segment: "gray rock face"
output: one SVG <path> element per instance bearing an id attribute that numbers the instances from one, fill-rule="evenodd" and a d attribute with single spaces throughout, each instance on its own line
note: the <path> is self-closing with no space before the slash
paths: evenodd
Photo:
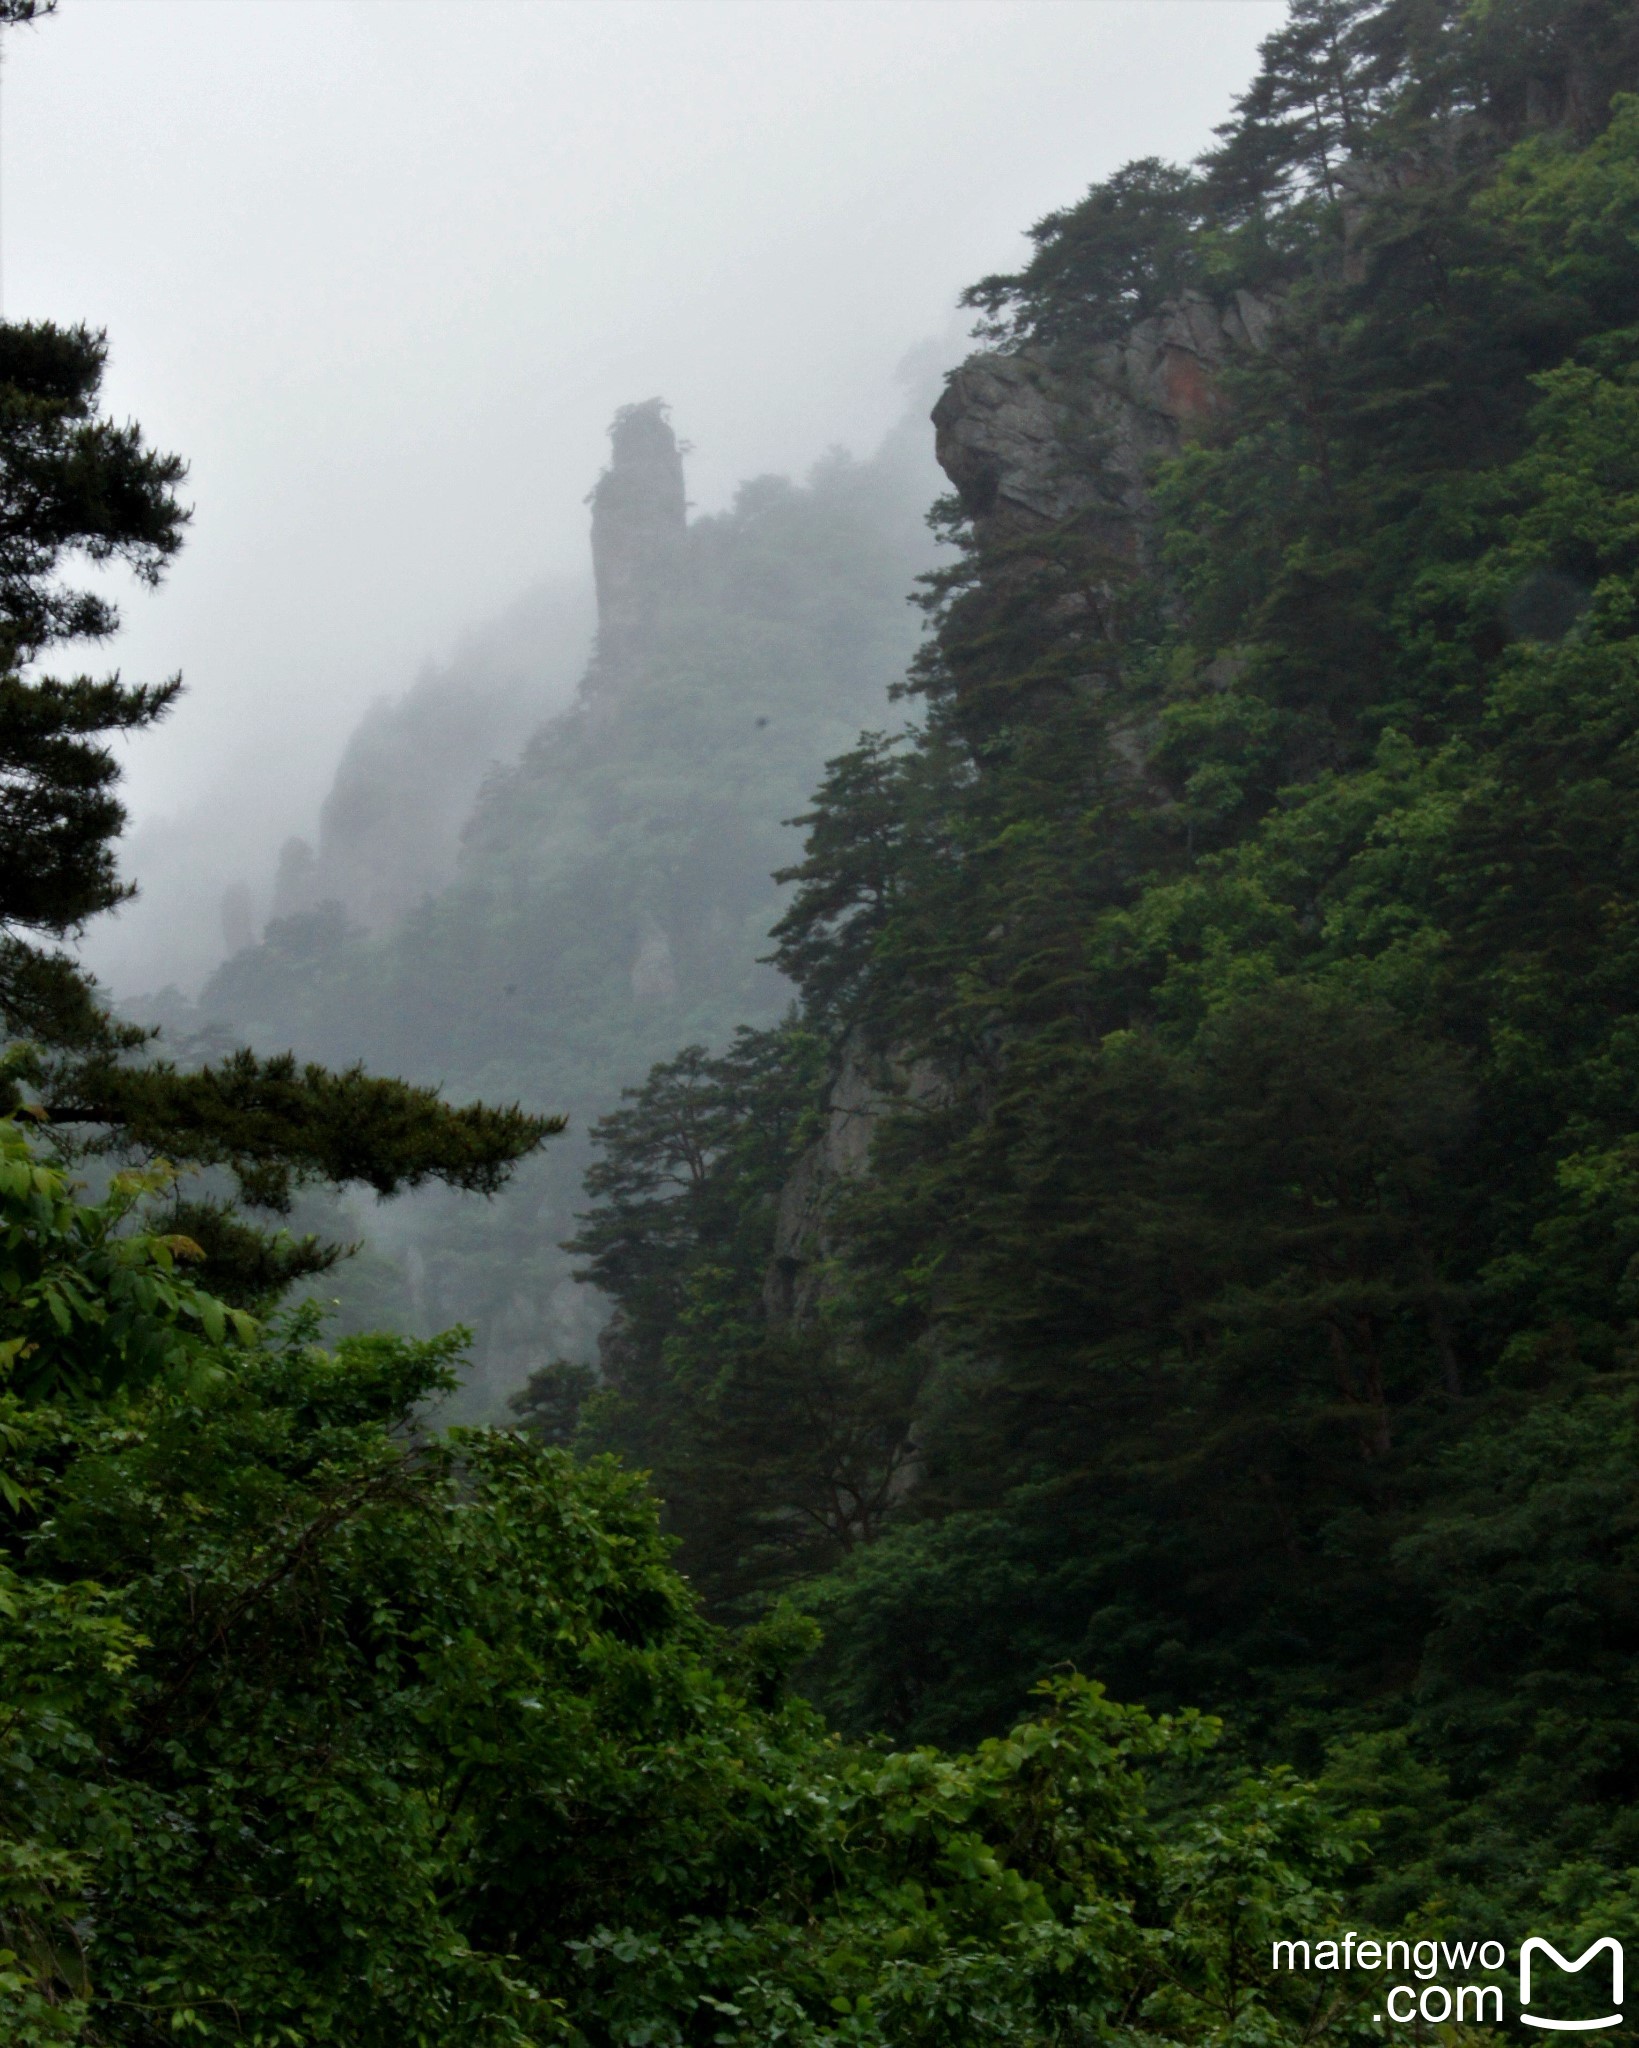
<path id="1" fill-rule="evenodd" d="M 611 428 L 611 460 L 591 494 L 591 541 L 598 612 L 598 656 L 603 667 L 616 669 L 649 632 L 657 609 L 675 585 L 686 540 L 687 514 L 682 455 L 660 399 L 622 407 Z"/>
<path id="2" fill-rule="evenodd" d="M 773 1321 L 800 1321 L 815 1308 L 824 1289 L 820 1264 L 832 1250 L 828 1218 L 832 1199 L 839 1186 L 867 1172 L 875 1129 L 889 1109 L 904 1101 L 933 1102 L 944 1085 L 931 1069 L 872 1058 L 862 1045 L 850 1044 L 828 1092 L 825 1131 L 803 1155 L 781 1192 L 776 1223 L 774 1253 L 764 1281 L 764 1306 Z"/>
<path id="3" fill-rule="evenodd" d="M 937 457 L 984 541 L 1018 538 L 1035 529 L 1086 515 L 1109 529 L 1100 538 L 1122 551 L 1141 553 L 1150 516 L 1149 481 L 1156 463 L 1178 452 L 1188 428 L 1217 409 L 1220 373 L 1233 351 L 1265 347 L 1273 318 L 1268 304 L 1242 291 L 1222 305 L 1193 293 L 1134 326 L 1123 340 L 1096 352 L 1086 365 L 1069 372 L 1035 351 L 975 354 L 953 373 L 933 413 Z"/>
<path id="4" fill-rule="evenodd" d="M 888 1102 L 887 1094 L 858 1055 L 849 1055 L 829 1090 L 824 1133 L 802 1156 L 781 1193 L 776 1224 L 774 1253 L 764 1283 L 764 1306 L 775 1321 L 800 1320 L 813 1307 L 817 1290 L 812 1267 L 830 1248 L 825 1215 L 832 1191 L 842 1182 L 862 1174 L 868 1162 L 873 1130 Z"/>

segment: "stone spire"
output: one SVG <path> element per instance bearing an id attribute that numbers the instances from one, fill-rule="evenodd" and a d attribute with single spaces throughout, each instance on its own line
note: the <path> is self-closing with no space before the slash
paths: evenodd
<path id="1" fill-rule="evenodd" d="M 681 453 L 659 398 L 620 408 L 610 428 L 611 460 L 591 494 L 591 535 L 598 618 L 598 666 L 616 670 L 639 651 L 660 603 L 675 585 L 686 531 L 686 505 Z"/>

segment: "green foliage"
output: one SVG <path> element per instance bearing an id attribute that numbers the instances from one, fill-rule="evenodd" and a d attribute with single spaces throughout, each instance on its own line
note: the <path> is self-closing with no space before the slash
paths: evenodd
<path id="1" fill-rule="evenodd" d="M 436 2047 L 789 2041 L 803 2048 L 926 2048 L 1086 2039 L 1295 2043 L 1313 2036 L 1309 1987 L 1263 1969 L 1267 1936 L 1330 1921 L 1354 1840 L 1284 1773 L 1230 1781 L 1215 1797 L 1200 1774 L 1216 1730 L 1195 1716 L 1157 1720 L 1074 1678 L 1040 1688 L 1034 1717 L 966 1755 L 844 1747 L 785 1686 L 813 1630 L 784 1612 L 732 1642 L 707 1625 L 669 1561 L 644 1489 L 609 1460 L 581 1464 L 518 1433 L 465 1431 L 431 1442 L 411 1425 L 417 1405 L 450 1383 L 458 1340 L 355 1339 L 322 1351 L 310 1315 L 228 1340 L 220 1311 L 144 1379 L 61 1374 L 0 1390 L 0 1424 L 23 1486 L 0 1530 L 0 2015 L 8 2042 L 150 2048 L 162 2041 Z M 104 1205 L 78 1205 L 10 1132 L 8 1158 L 29 1181 L 6 1195 L 13 1254 L 67 1273 L 111 1354 L 133 1270 L 165 1267 L 157 1242 L 134 1231 L 129 1188 Z M 1167 1820 L 1150 1782 L 1202 1788 L 1187 1820 Z M 176 1303 L 156 1293 L 149 1319 L 169 1331 Z"/>
<path id="2" fill-rule="evenodd" d="M 597 1375 L 590 1366 L 556 1359 L 532 1373 L 528 1381 L 508 1401 L 508 1410 L 519 1418 L 521 1426 L 543 1442 L 559 1447 L 573 1445 L 580 1427 L 581 1412 L 597 1385 Z"/>
<path id="3" fill-rule="evenodd" d="M 748 1248 L 713 1316 L 849 1365 L 853 1417 L 892 1397 L 910 1456 L 870 1538 L 825 1567 L 795 1551 L 752 1583 L 793 1594 L 826 1628 L 808 1683 L 847 1727 L 963 1741 L 1001 1726 L 1013 1686 L 1070 1663 L 1158 1709 L 1199 1701 L 1231 1713 L 1244 1738 L 1390 1810 L 1366 1909 L 1523 1926 L 1547 1913 L 1627 1924 L 1633 1644 L 1626 1597 L 1639 1179 L 1635 1174 L 1639 503 L 1639 56 L 1630 8 L 1315 3 L 1266 44 L 1261 74 L 1197 176 L 1141 165 L 1042 227 L 1031 266 L 976 293 L 1010 343 L 1097 384 L 1120 326 L 1180 289 L 1263 293 L 1269 338 L 1232 356 L 1180 455 L 1149 479 L 1159 520 L 1148 559 L 1118 563 L 1090 519 L 1032 527 L 975 503 L 962 559 L 936 581 L 934 638 L 913 673 L 923 725 L 834 762 L 776 939 L 831 1066 L 800 1127 L 825 1138 L 783 1180 L 724 1151 L 712 1196 Z M 705 1447 L 657 1471 L 676 1528 L 781 1510 L 716 1454 L 732 1431 L 708 1416 Z M 656 1321 L 613 1270 L 605 1283 L 657 1358 L 692 1361 L 687 1305 L 712 1256 L 702 1241 Z M 693 1555 L 712 1598 L 744 1597 L 744 1546 Z M 674 1409 L 660 1380 L 624 1424 L 631 1442 Z M 626 1270 L 643 1265 L 660 1219 L 627 1212 Z"/>
<path id="4" fill-rule="evenodd" d="M 369 1075 L 358 1065 L 339 1074 L 284 1054 L 265 1059 L 245 1049 L 191 1074 L 159 1060 L 133 1067 L 101 1062 L 81 1070 L 79 1100 L 52 1104 L 53 1121 L 117 1125 L 122 1143 L 152 1148 L 174 1141 L 181 1156 L 198 1165 L 224 1165 L 234 1171 L 241 1199 L 263 1208 L 287 1212 L 293 1187 L 306 1180 L 364 1184 L 384 1196 L 435 1178 L 467 1192 L 495 1194 L 516 1160 L 564 1128 L 564 1120 L 476 1103 L 453 1109 L 434 1089 Z"/>
<path id="5" fill-rule="evenodd" d="M 116 1175 L 108 1200 L 98 1208 L 79 1204 L 61 1170 L 38 1161 L 14 1122 L 0 1122 L 0 1297 L 5 1303 L 6 1333 L 0 1352 L 11 1386 L 28 1397 L 100 1396 L 183 1369 L 206 1346 L 221 1346 L 230 1330 L 240 1343 L 251 1341 L 256 1326 L 240 1311 L 228 1310 L 179 1271 L 179 1261 L 198 1260 L 200 1248 L 184 1235 L 129 1227 L 144 1202 L 168 1189 L 173 1177 L 166 1169 Z"/>
<path id="6" fill-rule="evenodd" d="M 1092 191 L 1078 207 L 1048 215 L 1029 231 L 1038 253 L 1022 275 L 989 277 L 964 292 L 962 304 L 981 308 L 991 317 L 985 331 L 996 337 L 1027 334 L 1049 342 L 1107 343 L 1200 280 L 1198 232 L 1203 222 L 1197 182 L 1190 174 L 1153 158 L 1127 165 Z M 1009 323 L 997 318 L 1004 308 L 1010 309 Z"/>
<path id="7" fill-rule="evenodd" d="M 588 1175 L 588 1190 L 600 1203 L 569 1248 L 589 1260 L 581 1274 L 622 1305 L 600 1346 L 603 1384 L 580 1412 L 582 1442 L 619 1451 L 650 1470 L 669 1504 L 667 1526 L 681 1539 L 681 1564 L 720 1597 L 740 1598 L 803 1565 L 824 1565 L 877 1535 L 911 1455 L 908 1427 L 916 1370 L 896 1373 L 794 1316 L 795 1302 L 779 1299 L 779 1272 L 765 1285 L 772 1203 L 812 1132 L 811 1107 L 819 1079 L 818 1040 L 790 1024 L 774 1032 L 740 1034 L 731 1052 L 713 1061 L 697 1046 L 655 1069 L 643 1089 L 627 1091 L 631 1105 L 602 1119 L 594 1135 L 603 1155 Z"/>

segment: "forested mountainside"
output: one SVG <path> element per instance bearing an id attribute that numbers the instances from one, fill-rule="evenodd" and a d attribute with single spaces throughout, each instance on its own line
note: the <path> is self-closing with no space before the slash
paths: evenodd
<path id="1" fill-rule="evenodd" d="M 221 926 L 196 939 L 211 966 L 256 947 L 267 927 L 335 905 L 359 934 L 386 931 L 411 908 L 447 884 L 456 869 L 461 833 L 487 775 L 497 764 L 514 758 L 539 725 L 568 706 L 585 666 L 594 626 L 589 576 L 584 586 L 574 581 L 542 582 L 487 626 L 464 634 L 445 661 L 427 664 L 408 690 L 373 704 L 348 739 L 321 809 L 315 840 L 292 834 L 283 842 L 276 870 L 257 882 L 204 877 L 180 888 L 175 874 L 161 874 L 172 918 L 187 928 L 196 905 L 205 924 Z M 120 995 L 121 1013 L 161 1029 L 178 1043 L 198 1034 L 205 1022 L 196 1003 L 173 984 Z"/>
<path id="2" fill-rule="evenodd" d="M 611 463 L 591 496 L 597 643 L 574 700 L 489 775 L 462 821 L 453 872 L 435 888 L 451 800 L 423 801 L 441 771 L 441 733 L 462 727 L 470 661 L 428 678 L 398 710 L 366 720 L 341 767 L 314 856 L 298 842 L 282 863 L 277 916 L 215 973 L 191 1012 L 166 1016 L 174 1033 L 344 1063 L 356 1060 L 468 1094 L 552 1105 L 571 1125 L 493 1204 L 478 1208 L 428 1197 L 370 1222 L 376 1252 L 326 1278 L 354 1322 L 407 1321 L 428 1332 L 462 1321 L 477 1333 L 473 1406 L 493 1408 L 559 1350 L 588 1355 L 599 1316 L 560 1245 L 573 1231 L 590 1124 L 679 1041 L 725 1046 L 739 1022 L 773 1023 L 791 990 L 764 958 L 780 898 L 771 877 L 797 843 L 784 822 L 801 809 L 826 759 L 887 713 L 887 688 L 915 647 L 921 623 L 906 594 L 937 552 L 924 520 L 933 468 L 918 412 L 867 461 L 831 454 L 799 485 L 771 475 L 746 483 L 725 513 L 689 518 L 681 450 L 660 402 L 627 406 L 613 425 Z M 574 612 L 535 606 L 480 644 L 476 714 L 493 720 L 521 701 L 491 679 L 540 674 L 576 651 Z M 358 1222 L 312 1209 L 301 1220 L 345 1238 Z M 472 759 L 471 730 L 450 751 Z"/>
<path id="3" fill-rule="evenodd" d="M 21 2048 L 753 2048 L 1296 2048 L 1429 2039 L 1475 2048 L 1527 2027 L 1612 2027 L 1593 1968 L 1639 1926 L 1639 8 L 1620 0 L 1296 0 L 1214 149 L 1192 168 L 1133 164 L 1037 227 L 1028 265 L 973 287 L 985 341 L 935 407 L 947 535 L 895 738 L 875 728 L 881 666 L 909 637 L 894 598 L 922 559 L 884 467 L 836 462 L 691 524 L 664 409 L 628 408 L 594 499 L 599 638 L 578 702 L 484 788 L 448 885 L 369 933 L 341 907 L 295 910 L 222 969 L 202 1037 L 247 1019 L 262 1046 L 167 1066 L 54 946 L 120 897 L 113 735 L 153 724 L 179 688 L 40 676 L 43 653 L 116 621 L 111 601 L 58 581 L 65 555 L 159 576 L 182 542 L 181 461 L 101 416 L 101 336 L 0 323 L 0 739 L 8 765 L 0 968 L 0 2038 Z M 242 1213 L 303 1185 L 491 1189 L 550 1138 L 553 1119 L 265 1055 L 276 1044 L 592 1103 L 668 1032 L 667 1056 L 599 1124 L 576 1255 L 614 1310 L 600 1364 L 542 1367 L 513 1429 L 440 1429 L 462 1337 L 324 1336 L 314 1305 L 276 1305 L 292 1270 Z M 448 1291 L 512 1288 L 534 1333 L 562 1184 L 540 1180 L 485 1230 L 420 1211 Z M 777 896 L 778 814 L 805 752 L 861 714 L 874 723 L 830 760 Z M 170 1158 L 224 1169 L 242 1207 L 179 1213 Z M 1572 1957 L 1528 2010 L 1527 1934 Z M 114 1151 L 134 1161 L 90 1196 L 72 1163 Z"/>
<path id="4" fill-rule="evenodd" d="M 686 1568 L 720 1612 L 746 1614 L 787 1590 L 825 1624 L 813 1689 L 846 1726 L 942 1740 L 999 1728 L 1023 1685 L 1068 1663 L 1149 1706 L 1226 1709 L 1243 1740 L 1379 1807 L 1378 1870 L 1360 1910 L 1522 1926 L 1533 1908 L 1627 1929 L 1639 1770 L 1639 1323 L 1639 97 L 1639 11 L 1619 0 L 1299 0 L 1215 146 L 1192 168 L 1138 161 L 1037 226 L 1029 264 L 972 289 L 988 346 L 954 374 L 935 414 L 957 557 L 935 581 L 932 636 L 905 685 L 921 716 L 905 739 L 868 735 L 830 765 L 776 938 L 801 1014 L 718 1057 L 681 1051 L 602 1127 L 580 1254 L 618 1311 L 577 1435 L 651 1467 Z M 541 1383 L 546 1426 L 564 1431 L 580 1388 Z"/>
<path id="5" fill-rule="evenodd" d="M 526 595 L 488 628 L 467 634 L 445 664 L 430 664 L 401 698 L 374 705 L 348 741 L 320 814 L 317 845 L 293 836 L 283 848 L 268 913 L 274 923 L 337 903 L 350 921 L 368 932 L 383 932 L 450 880 L 457 864 L 461 834 L 487 775 L 498 763 L 513 759 L 545 718 L 566 708 L 583 673 L 594 626 L 589 588 L 545 584 Z M 230 957 L 257 943 L 255 928 L 235 932 L 228 947 Z M 224 905 L 224 926 L 233 921 L 232 906 Z"/>

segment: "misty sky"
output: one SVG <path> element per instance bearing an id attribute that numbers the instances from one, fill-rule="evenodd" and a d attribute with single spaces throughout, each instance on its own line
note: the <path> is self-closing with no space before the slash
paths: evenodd
<path id="1" fill-rule="evenodd" d="M 833 442 L 866 451 L 904 403 L 895 369 L 929 338 L 960 354 L 959 288 L 1022 257 L 1025 226 L 1134 154 L 1193 155 L 1250 74 L 1257 41 L 1281 20 L 1280 0 L 378 0 L 63 0 L 58 16 L 6 40 L 0 146 L 0 280 L 6 317 L 89 321 L 110 331 L 112 408 L 191 460 L 195 527 L 162 594 L 131 596 L 113 658 L 133 680 L 183 669 L 190 692 L 167 727 L 128 748 L 133 860 L 148 900 L 88 949 L 121 986 L 151 985 L 131 951 L 185 914 L 175 883 L 179 845 L 213 885 L 262 875 L 285 834 L 310 831 L 339 749 L 360 712 L 537 579 L 585 564 L 586 509 L 615 406 L 660 393 L 691 443 L 690 495 L 708 511 L 758 471 L 802 471 Z"/>

